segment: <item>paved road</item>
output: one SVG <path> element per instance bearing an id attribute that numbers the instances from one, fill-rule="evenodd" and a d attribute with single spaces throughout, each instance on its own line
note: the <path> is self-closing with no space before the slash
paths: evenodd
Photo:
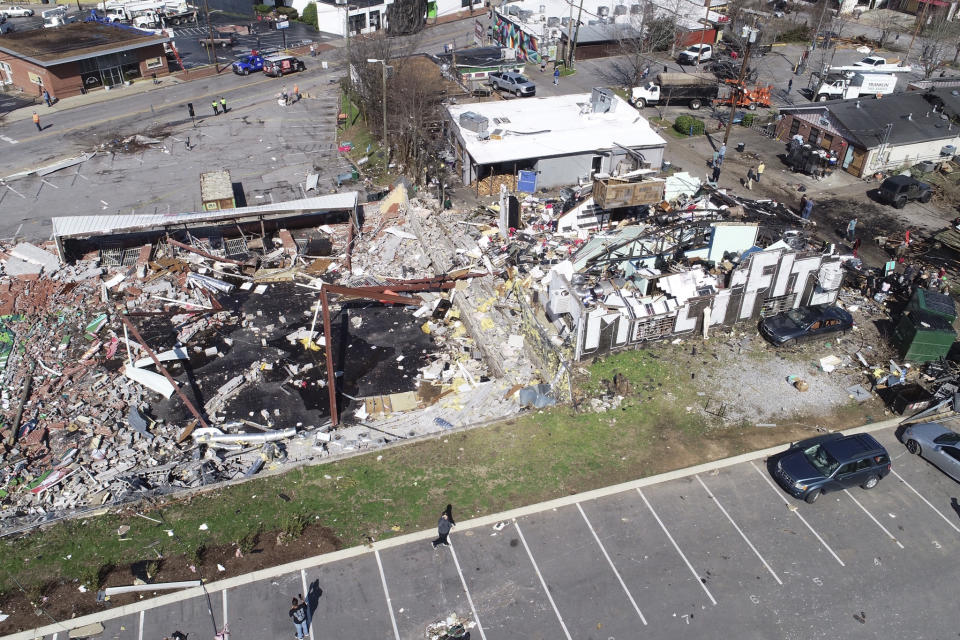
<path id="1" fill-rule="evenodd" d="M 199 639 L 228 624 L 233 640 L 285 636 L 292 632 L 286 614 L 291 595 L 311 593 L 312 638 L 423 638 L 425 625 L 455 612 L 479 623 L 470 636 L 475 639 L 766 638 L 809 640 L 816 638 L 944 638 L 957 636 L 953 586 L 960 575 L 955 559 L 960 548 L 960 519 L 950 506 L 960 486 L 923 460 L 908 454 L 888 426 L 874 433 L 890 450 L 895 470 L 874 489 L 828 494 L 814 506 L 793 500 L 772 482 L 761 459 L 673 474 L 671 480 L 617 487 L 614 493 L 597 492 L 519 511 L 517 517 L 495 516 L 459 525 L 452 536 L 453 547 L 434 550 L 429 546 L 430 531 L 305 561 L 288 567 L 209 585 L 209 597 L 175 594 L 162 606 L 143 605 L 143 611 L 107 613 L 105 639 L 132 640 L 169 636 L 175 629 Z M 61 640 L 68 629 L 42 631 L 49 640 Z M 500 531 L 490 525 L 498 519 L 507 524 Z"/>

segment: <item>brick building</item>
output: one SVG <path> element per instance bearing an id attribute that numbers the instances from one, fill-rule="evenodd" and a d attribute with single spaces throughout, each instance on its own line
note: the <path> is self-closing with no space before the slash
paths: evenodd
<path id="1" fill-rule="evenodd" d="M 29 95 L 41 95 L 45 88 L 53 96 L 61 98 L 100 88 L 107 88 L 143 77 L 167 75 L 169 71 L 163 45 L 171 39 L 131 28 L 88 22 L 79 22 L 48 29 L 37 29 L 6 34 L 0 41 L 0 85 L 8 85 Z"/>

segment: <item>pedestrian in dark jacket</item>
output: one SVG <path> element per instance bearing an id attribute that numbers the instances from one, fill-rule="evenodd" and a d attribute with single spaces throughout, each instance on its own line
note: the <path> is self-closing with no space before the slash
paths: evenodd
<path id="1" fill-rule="evenodd" d="M 296 597 L 294 597 L 288 614 L 295 626 L 297 640 L 303 640 L 309 633 L 307 620 L 308 612 L 306 604 Z"/>
<path id="2" fill-rule="evenodd" d="M 712 182 L 717 183 L 721 173 L 721 167 L 718 165 L 714 165 L 712 173 Z"/>
<path id="3" fill-rule="evenodd" d="M 454 523 L 450 519 L 447 513 L 445 511 L 440 517 L 438 524 L 438 538 L 431 542 L 434 549 L 439 545 L 442 544 L 446 546 L 450 546 L 447 537 Z"/>

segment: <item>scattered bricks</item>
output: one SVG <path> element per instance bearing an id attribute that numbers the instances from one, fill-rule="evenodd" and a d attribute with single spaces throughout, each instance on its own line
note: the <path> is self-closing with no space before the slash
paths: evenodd
<path id="1" fill-rule="evenodd" d="M 139 251 L 138 257 L 136 261 L 136 266 L 146 266 L 150 261 L 152 246 L 153 245 L 147 244 L 141 247 Z"/>

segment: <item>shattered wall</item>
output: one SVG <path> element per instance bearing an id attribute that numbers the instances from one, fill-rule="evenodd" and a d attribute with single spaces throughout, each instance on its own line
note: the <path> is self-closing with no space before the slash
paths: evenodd
<path id="1" fill-rule="evenodd" d="M 640 317 L 629 305 L 613 307 L 600 303 L 588 306 L 583 302 L 582 295 L 564 274 L 553 272 L 548 284 L 548 312 L 554 316 L 569 314 L 567 318 L 575 327 L 576 338 L 574 358 L 578 360 L 633 346 L 643 341 L 669 338 L 702 332 L 705 318 L 709 317 L 709 326 L 728 327 L 741 322 L 757 322 L 762 316 L 805 305 L 829 304 L 835 301 L 843 280 L 840 259 L 836 256 L 800 253 L 780 249 L 749 254 L 741 264 L 730 272 L 725 288 L 684 299 L 655 294 L 644 298 L 642 306 L 654 313 Z"/>

